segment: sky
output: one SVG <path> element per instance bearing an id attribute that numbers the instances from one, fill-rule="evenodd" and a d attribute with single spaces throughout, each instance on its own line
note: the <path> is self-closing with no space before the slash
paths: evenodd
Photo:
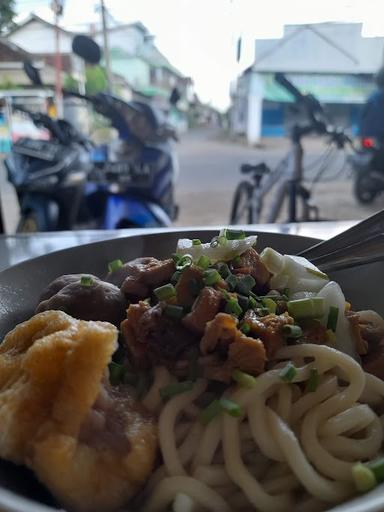
<path id="1" fill-rule="evenodd" d="M 123 23 L 141 20 L 154 36 L 157 46 L 178 69 L 194 80 L 196 91 L 202 100 L 210 103 L 217 108 L 224 109 L 229 106 L 229 85 L 241 71 L 252 63 L 254 55 L 254 39 L 259 38 L 281 38 L 284 24 L 311 23 L 324 21 L 363 22 L 363 36 L 384 35 L 383 10 L 383 0 L 289 0 L 105 0 L 105 4 L 111 15 L 111 21 Z M 84 29 L 86 25 L 99 20 L 98 0 L 65 0 L 63 26 L 74 29 Z M 50 0 L 16 0 L 17 10 L 23 16 L 32 11 L 47 19 L 51 19 Z M 240 36 L 242 40 L 241 60 L 236 62 L 236 46 Z"/>

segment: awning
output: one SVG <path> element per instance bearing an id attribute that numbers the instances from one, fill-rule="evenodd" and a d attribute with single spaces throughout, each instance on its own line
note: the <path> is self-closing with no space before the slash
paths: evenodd
<path id="1" fill-rule="evenodd" d="M 368 96 L 372 93 L 375 88 L 371 77 L 362 75 L 302 74 L 286 74 L 287 78 L 304 93 L 312 93 L 321 103 L 354 104 L 361 104 L 365 102 Z M 273 74 L 262 74 L 264 85 L 264 99 L 269 101 L 278 102 L 289 103 L 294 101 L 293 97 L 281 86 L 275 82 Z"/>

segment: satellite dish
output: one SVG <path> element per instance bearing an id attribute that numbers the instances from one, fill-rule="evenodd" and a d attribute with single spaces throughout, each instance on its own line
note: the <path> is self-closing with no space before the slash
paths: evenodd
<path id="1" fill-rule="evenodd" d="M 72 49 L 74 53 L 80 57 L 85 61 L 90 64 L 98 64 L 101 59 L 101 50 L 98 44 L 94 40 L 87 36 L 83 35 L 78 35 L 73 38 L 72 44 Z"/>

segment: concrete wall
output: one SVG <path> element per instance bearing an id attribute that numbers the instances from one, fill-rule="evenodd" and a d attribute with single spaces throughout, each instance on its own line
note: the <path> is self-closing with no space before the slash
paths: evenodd
<path id="1" fill-rule="evenodd" d="M 139 88 L 148 86 L 150 83 L 150 70 L 149 66 L 146 62 L 139 58 L 131 57 L 125 57 L 119 58 L 115 57 L 117 58 L 112 58 L 111 62 L 112 70 L 116 73 L 124 77 L 133 88 Z"/>
<path id="2" fill-rule="evenodd" d="M 125 51 L 131 55 L 135 55 L 140 47 L 144 42 L 144 36 L 143 32 L 134 26 L 123 26 L 123 27 L 116 29 L 109 30 L 109 44 L 110 48 L 118 47 Z M 103 41 L 102 34 L 96 34 L 95 39 L 99 45 L 103 46 Z"/>
<path id="3" fill-rule="evenodd" d="M 52 27 L 47 26 L 37 21 L 33 20 L 9 36 L 8 39 L 30 53 L 43 54 L 55 54 L 55 32 Z M 60 35 L 60 48 L 62 53 L 71 53 L 72 37 L 68 34 L 61 32 Z"/>

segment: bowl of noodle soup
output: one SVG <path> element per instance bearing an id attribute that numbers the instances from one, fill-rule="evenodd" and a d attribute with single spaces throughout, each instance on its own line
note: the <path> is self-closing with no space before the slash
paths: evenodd
<path id="1" fill-rule="evenodd" d="M 380 484 L 380 470 L 369 466 L 370 461 L 379 460 L 382 453 L 383 429 L 384 381 L 363 369 L 359 353 L 343 337 L 349 321 L 344 318 L 344 301 L 337 326 L 330 323 L 329 313 L 337 300 L 343 300 L 360 315 L 354 324 L 373 326 L 380 330 L 384 308 L 377 285 L 384 274 L 384 266 L 380 263 L 336 273 L 323 279 L 316 270 L 300 276 L 304 284 L 293 292 L 292 280 L 289 287 L 277 270 L 273 273 L 264 261 L 275 280 L 269 291 L 254 294 L 264 309 L 255 320 L 279 313 L 270 302 L 271 298 L 277 303 L 290 287 L 289 308 L 280 313 L 295 319 L 281 328 L 292 341 L 298 336 L 294 328 L 307 329 L 307 323 L 294 308 L 302 300 L 316 309 L 318 303 L 329 308 L 323 312 L 328 343 L 314 342 L 309 335 L 299 343 L 289 342 L 274 349 L 262 371 L 249 372 L 250 363 L 241 359 L 243 352 L 234 355 L 234 360 L 243 362 L 239 367 L 227 366 L 225 376 L 217 364 L 216 348 L 236 330 L 237 341 L 244 343 L 250 332 L 243 317 L 231 325 L 227 316 L 211 330 L 222 328 L 224 333 L 214 347 L 212 339 L 207 337 L 205 347 L 195 356 L 200 370 L 191 377 L 191 360 L 182 353 L 168 366 L 162 358 L 151 363 L 151 381 L 140 395 L 140 403 L 156 420 L 159 450 L 153 470 L 138 493 L 124 510 L 192 512 L 203 511 L 221 512 L 258 510 L 263 511 L 298 511 L 335 510 L 372 511 L 384 509 L 384 496 Z M 218 233 L 207 230 L 137 236 L 92 244 L 58 252 L 19 264 L 0 273 L 0 331 L 2 338 L 17 324 L 30 318 L 38 304 L 41 291 L 59 275 L 74 273 L 103 276 L 109 262 L 121 259 L 125 262 L 144 256 L 166 259 L 173 253 L 180 238 L 210 242 Z M 0 460 L 0 509 L 7 511 L 55 511 L 59 506 L 27 469 Z M 257 232 L 257 252 L 269 247 L 280 254 L 294 254 L 316 242 L 308 238 Z M 224 315 L 234 316 L 232 289 L 224 291 L 225 306 Z M 207 286 L 214 287 L 213 278 L 215 268 L 204 269 Z M 164 306 L 174 315 L 180 306 L 171 301 Z M 325 280 L 320 284 L 307 281 L 311 277 Z M 180 250 L 179 260 L 192 250 Z M 334 299 L 340 288 L 344 294 Z M 198 258 L 193 257 L 192 266 L 197 264 Z M 236 275 L 236 265 L 229 268 Z M 232 255 L 231 263 L 239 256 Z"/>

